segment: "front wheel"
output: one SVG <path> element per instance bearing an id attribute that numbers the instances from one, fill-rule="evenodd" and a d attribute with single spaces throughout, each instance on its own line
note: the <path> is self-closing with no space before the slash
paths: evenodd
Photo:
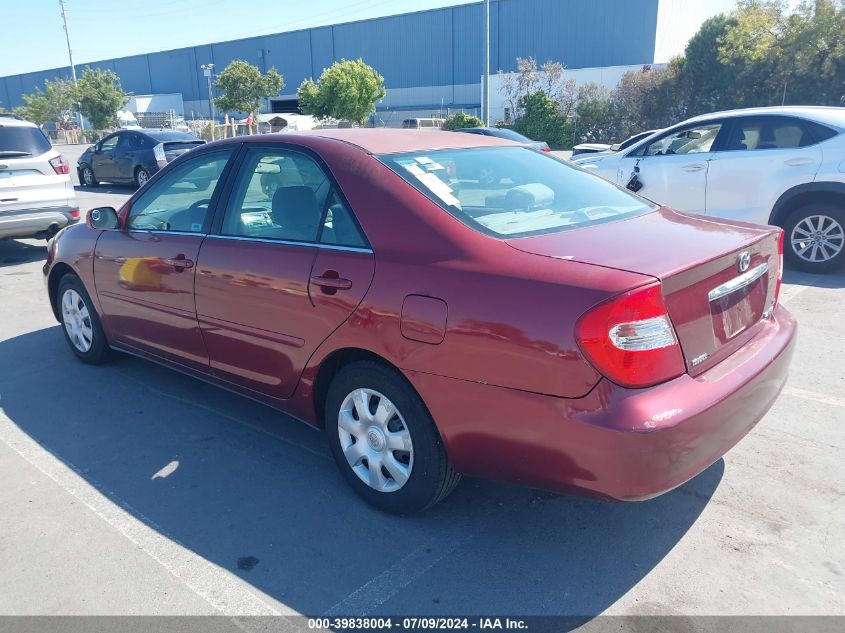
<path id="1" fill-rule="evenodd" d="M 60 312 L 65 338 L 72 351 L 82 361 L 89 364 L 101 364 L 107 361 L 111 355 L 111 350 L 100 323 L 98 316 L 90 298 L 81 280 L 74 274 L 65 274 L 60 281 L 56 297 Z"/>
<path id="2" fill-rule="evenodd" d="M 87 187 L 93 187 L 99 185 L 92 168 L 87 165 L 82 168 L 80 176 L 81 184 Z"/>
<path id="3" fill-rule="evenodd" d="M 374 361 L 360 361 L 347 366 L 340 371 L 329 386 L 326 402 L 326 433 L 334 458 L 344 477 L 354 490 L 369 503 L 382 510 L 398 514 L 410 514 L 431 507 L 447 496 L 461 479 L 452 469 L 434 422 L 420 397 L 396 370 Z"/>
<path id="4" fill-rule="evenodd" d="M 785 235 L 785 243 L 784 254 L 787 261 L 794 267 L 807 272 L 824 273 L 837 269 L 845 263 L 845 210 L 832 204 L 810 204 L 799 208 L 790 215 L 784 227 Z"/>

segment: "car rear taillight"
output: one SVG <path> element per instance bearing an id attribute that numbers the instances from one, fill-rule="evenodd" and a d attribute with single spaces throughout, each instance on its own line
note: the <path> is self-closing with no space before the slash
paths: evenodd
<path id="1" fill-rule="evenodd" d="M 167 160 L 163 144 L 159 143 L 153 147 L 153 151 L 155 159 L 159 167 L 163 167 L 167 164 Z"/>
<path id="2" fill-rule="evenodd" d="M 71 209 L 69 213 L 69 215 L 73 218 L 78 219 L 80 215 L 80 213 L 79 209 Z"/>
<path id="3" fill-rule="evenodd" d="M 551 152 L 552 150 L 548 147 L 543 147 L 542 150 L 544 152 Z"/>
<path id="4" fill-rule="evenodd" d="M 664 301 L 659 283 L 639 288 L 613 298 L 591 309 L 580 318 L 576 326 L 576 337 L 583 352 L 596 369 L 609 379 L 622 386 L 640 388 L 654 385 L 676 377 L 685 372 L 684 358 Z"/>
<path id="5" fill-rule="evenodd" d="M 781 229 L 779 234 L 777 243 L 778 255 L 778 266 L 776 288 L 775 287 L 774 305 L 777 305 L 782 284 L 784 261 L 784 239 L 785 235 L 783 229 Z"/>
<path id="6" fill-rule="evenodd" d="M 69 162 L 61 155 L 49 160 L 49 162 L 56 174 L 63 175 L 69 173 Z"/>

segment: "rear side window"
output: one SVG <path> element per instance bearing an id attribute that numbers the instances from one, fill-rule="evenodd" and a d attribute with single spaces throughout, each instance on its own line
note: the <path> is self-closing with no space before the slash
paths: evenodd
<path id="1" fill-rule="evenodd" d="M 830 139 L 837 135 L 837 131 L 822 124 L 812 121 L 805 120 L 801 122 L 806 126 L 816 143 L 820 143 Z"/>
<path id="2" fill-rule="evenodd" d="M 24 157 L 41 155 L 51 149 L 51 144 L 40 129 L 27 126 L 4 126 L 0 123 L 0 156 L 9 157 L 19 156 Z"/>
<path id="3" fill-rule="evenodd" d="M 497 147 L 493 148 L 473 148 L 381 155 L 380 160 L 409 183 L 463 223 L 483 233 L 500 238 L 510 238 L 547 233 L 611 221 L 652 211 L 655 207 L 644 200 L 594 175 L 587 173 L 560 160 L 524 147 Z"/>
<path id="4" fill-rule="evenodd" d="M 792 117 L 778 116 L 762 116 L 760 117 L 743 117 L 735 119 L 731 129 L 725 140 L 722 151 L 746 151 L 784 149 L 792 149 L 809 146 L 818 142 L 816 135 L 810 122 Z M 816 126 L 829 131 L 825 126 Z"/>

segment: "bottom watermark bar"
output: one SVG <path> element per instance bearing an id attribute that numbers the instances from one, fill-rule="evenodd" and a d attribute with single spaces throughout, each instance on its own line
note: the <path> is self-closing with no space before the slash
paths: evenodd
<path id="1" fill-rule="evenodd" d="M 541 633 L 561 633 L 572 631 L 579 633 L 840 633 L 845 630 L 845 616 L 502 616 L 402 616 L 331 617 L 282 616 L 268 617 L 184 616 L 0 616 L 0 633 L 293 633 L 319 631 L 334 631 L 338 633 L 394 631 L 502 631 Z"/>

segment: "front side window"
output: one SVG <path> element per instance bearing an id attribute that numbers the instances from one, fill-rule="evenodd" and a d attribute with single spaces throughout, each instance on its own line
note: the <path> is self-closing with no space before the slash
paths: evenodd
<path id="1" fill-rule="evenodd" d="M 493 148 L 473 148 L 381 155 L 380 161 L 459 220 L 469 226 L 494 237 L 507 238 L 547 233 L 615 220 L 651 211 L 656 207 L 602 179 L 555 158 L 524 147 L 497 147 Z"/>
<path id="2" fill-rule="evenodd" d="M 223 222 L 221 234 L 275 240 L 355 246 L 367 245 L 350 210 L 337 193 L 325 172 L 312 158 L 301 153 L 283 149 L 259 149 L 250 149 L 243 160 Z"/>
<path id="3" fill-rule="evenodd" d="M 209 217 L 209 207 L 213 194 L 233 150 L 227 149 L 207 153 L 175 166 L 157 180 L 132 203 L 127 221 L 127 229 L 134 230 L 177 231 L 181 232 L 200 233 L 205 232 Z"/>
<path id="4" fill-rule="evenodd" d="M 120 135 L 112 135 L 114 136 L 108 137 L 101 142 L 100 147 L 100 152 L 109 152 L 113 151 L 120 138 Z"/>
<path id="5" fill-rule="evenodd" d="M 716 123 L 707 123 L 685 128 L 661 137 L 647 145 L 641 155 L 648 156 L 659 156 L 681 154 L 692 154 L 710 152 L 714 142 L 722 127 L 721 122 Z"/>

